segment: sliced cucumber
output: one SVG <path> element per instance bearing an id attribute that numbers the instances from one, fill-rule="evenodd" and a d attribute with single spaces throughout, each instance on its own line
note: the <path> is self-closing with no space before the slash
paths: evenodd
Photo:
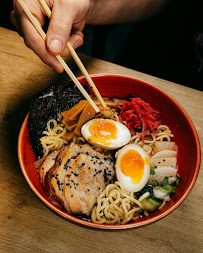
<path id="1" fill-rule="evenodd" d="M 147 210 L 154 211 L 161 205 L 162 201 L 160 200 L 149 197 L 149 198 L 142 200 L 141 202 L 143 205 Z"/>
<path id="2" fill-rule="evenodd" d="M 163 186 L 159 186 L 158 189 L 163 192 L 169 194 L 171 192 L 172 188 L 172 186 L 168 184 L 167 184 Z"/>

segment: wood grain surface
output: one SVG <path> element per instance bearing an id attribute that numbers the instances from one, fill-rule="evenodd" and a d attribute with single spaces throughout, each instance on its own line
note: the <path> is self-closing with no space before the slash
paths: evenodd
<path id="1" fill-rule="evenodd" d="M 34 53 L 25 46 L 22 38 L 17 33 L 0 27 L 0 144 L 0 252 L 32 253 L 39 252 L 47 253 L 84 252 L 91 252 L 95 253 L 104 252 L 129 252 L 168 252 L 173 253 L 180 252 L 184 253 L 197 252 L 203 252 L 202 196 L 203 190 L 202 182 L 203 178 L 202 165 L 195 185 L 186 200 L 172 213 L 163 219 L 144 227 L 120 231 L 103 231 L 84 227 L 64 219 L 50 209 L 32 192 L 22 174 L 17 157 L 17 146 L 18 134 L 23 120 L 29 109 L 29 102 L 33 94 L 45 87 L 58 75 L 43 63 Z M 142 79 L 159 87 L 175 98 L 186 111 L 192 120 L 197 130 L 202 148 L 203 138 L 203 92 L 163 80 L 126 68 L 100 60 L 80 55 L 83 62 L 90 74 L 101 73 L 107 73 L 122 74 Z M 75 63 L 69 57 L 66 61 L 77 76 L 81 75 Z"/>

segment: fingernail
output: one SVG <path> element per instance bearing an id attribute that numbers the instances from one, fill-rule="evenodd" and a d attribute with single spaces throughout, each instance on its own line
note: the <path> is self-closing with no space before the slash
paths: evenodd
<path id="1" fill-rule="evenodd" d="M 49 47 L 53 52 L 58 53 L 62 52 L 63 48 L 63 46 L 62 42 L 56 39 L 52 39 L 49 44 Z"/>
<path id="2" fill-rule="evenodd" d="M 77 40 L 74 44 L 74 49 L 75 49 L 83 44 L 83 41 L 81 40 Z"/>

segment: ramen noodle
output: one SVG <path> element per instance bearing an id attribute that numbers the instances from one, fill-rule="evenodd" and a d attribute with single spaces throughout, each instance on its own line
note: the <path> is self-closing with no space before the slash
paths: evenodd
<path id="1" fill-rule="evenodd" d="M 40 139 L 43 149 L 44 156 L 46 156 L 49 152 L 54 150 L 59 149 L 65 144 L 67 144 L 67 141 L 61 138 L 66 132 L 66 129 L 62 123 L 60 124 L 58 124 L 56 120 L 52 119 L 50 119 L 47 123 L 47 131 L 43 131 L 43 134 L 44 136 L 40 138 Z"/>
<path id="2" fill-rule="evenodd" d="M 152 155 L 153 151 L 153 146 L 156 141 L 171 141 L 171 138 L 174 136 L 168 126 L 164 125 L 159 125 L 157 128 L 157 132 L 155 133 L 148 131 L 145 136 L 144 140 L 143 141 L 141 135 L 139 135 L 137 134 L 132 137 L 131 138 L 131 143 L 133 143 L 137 144 L 143 148 L 149 155 Z"/>
<path id="3" fill-rule="evenodd" d="M 109 184 L 97 199 L 97 202 L 92 212 L 91 217 L 92 222 L 99 224 L 125 224 L 132 220 L 137 220 L 140 216 L 139 211 L 144 209 L 143 205 L 141 204 L 141 200 L 149 196 L 148 192 L 144 193 L 138 200 L 135 197 L 133 192 L 127 192 L 117 180 L 114 184 Z M 146 211 L 145 213 L 146 217 L 148 214 Z"/>

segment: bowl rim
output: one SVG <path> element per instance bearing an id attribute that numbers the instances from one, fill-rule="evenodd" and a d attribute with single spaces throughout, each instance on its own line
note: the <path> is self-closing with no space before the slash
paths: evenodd
<path id="1" fill-rule="evenodd" d="M 113 74 L 99 73 L 101 74 L 95 74 L 89 75 L 93 78 L 102 77 L 112 77 L 132 79 L 145 84 L 151 86 L 172 101 L 184 115 L 192 131 L 195 141 L 196 148 L 197 152 L 197 158 L 196 162 L 195 171 L 189 186 L 185 192 L 177 202 L 164 212 L 147 220 L 124 224 L 109 225 L 107 224 L 96 224 L 82 219 L 67 213 L 60 209 L 43 197 L 34 185 L 27 175 L 22 153 L 23 141 L 23 135 L 26 128 L 29 115 L 29 111 L 26 116 L 21 127 L 18 138 L 18 143 L 17 147 L 19 164 L 20 164 L 21 170 L 28 184 L 34 193 L 50 208 L 56 212 L 63 217 L 69 220 L 88 227 L 103 229 L 110 230 L 117 230 L 128 229 L 138 227 L 145 225 L 150 224 L 166 216 L 177 208 L 186 198 L 192 189 L 196 181 L 199 172 L 201 157 L 200 141 L 195 127 L 192 121 L 189 116 L 180 104 L 171 96 L 153 84 L 136 78 L 125 75 Z M 85 79 L 84 75 L 77 78 L 80 81 Z"/>

